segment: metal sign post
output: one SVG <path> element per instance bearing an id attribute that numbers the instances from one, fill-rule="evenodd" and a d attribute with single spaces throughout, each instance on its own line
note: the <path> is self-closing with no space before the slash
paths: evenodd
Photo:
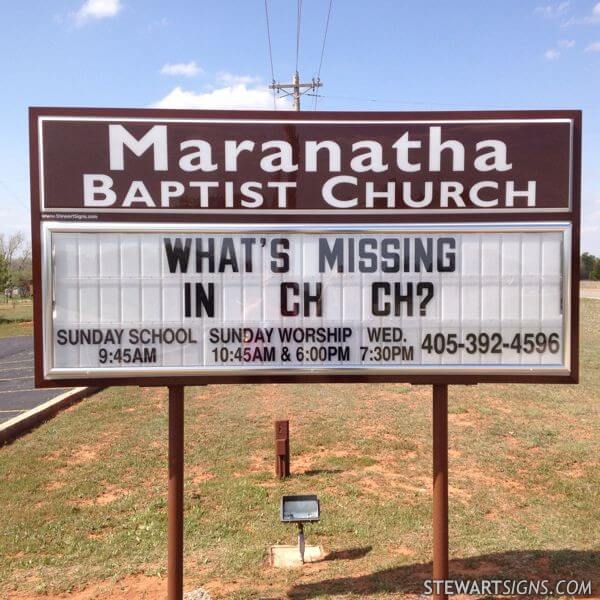
<path id="1" fill-rule="evenodd" d="M 432 410 L 433 438 L 433 581 L 448 580 L 449 574 L 448 555 L 449 551 L 448 534 L 448 386 L 444 384 L 433 385 L 433 405 Z M 443 593 L 433 595 L 435 600 L 445 600 L 447 595 Z"/>
<path id="2" fill-rule="evenodd" d="M 169 474 L 168 497 L 168 600 L 181 600 L 183 596 L 183 537 L 184 513 L 183 502 L 184 480 L 184 386 L 169 386 L 169 445 L 168 452 Z"/>

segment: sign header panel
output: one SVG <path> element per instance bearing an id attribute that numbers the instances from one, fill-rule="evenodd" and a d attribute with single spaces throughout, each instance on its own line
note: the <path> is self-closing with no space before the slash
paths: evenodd
<path id="1" fill-rule="evenodd" d="M 490 381 L 573 381 L 577 379 L 579 207 L 580 114 L 575 111 L 502 113 L 287 113 L 80 109 L 31 109 L 32 215 L 36 309 L 36 379 L 38 385 L 80 384 L 83 378 L 91 385 L 283 381 L 391 381 L 463 383 Z"/>
<path id="2" fill-rule="evenodd" d="M 284 214 L 300 221 L 330 215 L 343 219 L 413 215 L 497 215 L 501 213 L 569 212 L 571 205 L 573 119 L 565 118 L 443 118 L 433 115 L 421 119 L 388 115 L 387 119 L 360 119 L 337 115 L 338 119 L 282 117 L 260 118 L 144 117 L 39 116 L 37 122 L 39 139 L 40 199 L 42 212 L 112 215 L 108 218 L 195 218 L 204 222 L 207 216 L 240 216 L 256 219 Z"/>

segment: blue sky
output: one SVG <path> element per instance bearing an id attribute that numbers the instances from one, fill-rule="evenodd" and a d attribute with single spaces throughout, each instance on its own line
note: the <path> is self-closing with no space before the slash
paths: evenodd
<path id="1" fill-rule="evenodd" d="M 321 75 L 324 85 L 318 107 L 330 110 L 416 110 L 530 108 L 578 108 L 584 110 L 583 199 L 583 249 L 600 255 L 600 1 L 463 0 L 458 2 L 418 0 L 334 0 Z M 27 107 L 34 105 L 141 107 L 155 106 L 211 108 L 272 108 L 272 99 L 266 86 L 271 80 L 263 0 L 23 0 L 19 2 L 4 1 L 0 23 L 0 70 L 2 77 L 0 105 L 0 233 L 29 229 Z M 275 78 L 288 81 L 296 67 L 296 0 L 269 0 Z M 303 0 L 299 60 L 301 76 L 308 79 L 317 73 L 329 0 Z M 314 109 L 314 98 L 305 98 L 303 109 Z"/>

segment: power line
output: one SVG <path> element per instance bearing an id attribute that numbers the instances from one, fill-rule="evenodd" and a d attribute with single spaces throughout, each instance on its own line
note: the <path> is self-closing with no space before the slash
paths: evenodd
<path id="1" fill-rule="evenodd" d="M 301 21 L 302 13 L 302 0 L 297 0 L 297 20 L 296 43 L 296 69 L 292 77 L 292 83 L 276 83 L 274 79 L 272 83 L 269 87 L 276 93 L 283 93 L 285 97 L 292 97 L 294 109 L 300 111 L 301 96 L 310 92 L 314 92 L 323 85 L 313 77 L 311 82 L 301 83 L 298 70 L 299 64 L 300 42 Z"/>
<path id="2" fill-rule="evenodd" d="M 399 99 L 398 100 L 382 99 L 361 97 L 349 96 L 327 95 L 319 95 L 319 97 L 323 98 L 343 100 L 350 100 L 364 102 L 387 104 L 399 104 L 421 106 L 430 106 L 447 107 L 451 106 L 458 107 L 463 105 L 447 103 L 438 103 L 427 101 L 411 101 Z"/>
<path id="3" fill-rule="evenodd" d="M 562 110 L 565 106 L 557 105 L 552 105 L 542 106 L 538 104 L 532 105 L 520 105 L 514 108 L 505 105 L 493 104 L 483 104 L 479 103 L 470 106 L 466 104 L 443 102 L 434 102 L 426 100 L 419 101 L 415 101 L 400 99 L 394 100 L 351 96 L 325 95 L 319 94 L 319 98 L 324 98 L 334 100 L 348 100 L 373 103 L 422 107 L 433 107 L 441 109 L 474 110 L 483 110 L 487 109 L 494 110 L 523 110 L 527 109 L 536 110 Z M 588 112 L 592 111 L 596 112 L 600 110 L 598 107 L 592 106 L 587 107 L 579 105 L 581 108 Z"/>
<path id="4" fill-rule="evenodd" d="M 322 68 L 323 59 L 326 42 L 329 26 L 331 14 L 332 10 L 333 0 L 330 0 L 329 5 L 326 22 L 323 40 L 320 58 L 319 66 L 318 71 L 319 76 Z"/>
<path id="5" fill-rule="evenodd" d="M 297 24 L 296 47 L 296 72 L 298 72 L 299 64 L 300 37 L 301 26 L 302 4 L 302 0 L 297 0 Z"/>
<path id="6" fill-rule="evenodd" d="M 272 46 L 271 39 L 269 18 L 268 5 L 268 0 L 264 0 L 265 11 L 266 23 L 269 54 L 270 65 L 272 80 L 273 85 L 275 81 L 273 59 Z M 273 105 L 275 111 L 276 109 L 276 92 L 273 88 Z"/>
<path id="7" fill-rule="evenodd" d="M 320 81 L 320 75 L 322 67 L 325 47 L 328 32 L 331 13 L 332 10 L 333 0 L 329 0 L 329 4 L 324 33 L 319 64 L 317 75 L 317 81 Z M 315 95 L 314 106 L 314 110 L 317 110 L 318 95 Z"/>

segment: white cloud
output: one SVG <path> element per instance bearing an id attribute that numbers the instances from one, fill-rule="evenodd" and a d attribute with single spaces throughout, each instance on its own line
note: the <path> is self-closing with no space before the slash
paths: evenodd
<path id="1" fill-rule="evenodd" d="M 253 77 L 231 75 L 231 84 L 220 87 L 215 87 L 204 92 L 198 92 L 190 90 L 186 90 L 179 86 L 175 87 L 172 91 L 160 100 L 151 105 L 155 108 L 186 109 L 242 109 L 273 110 L 273 91 Z M 291 109 L 291 104 L 287 98 L 277 97 L 276 102 L 278 109 Z"/>
<path id="2" fill-rule="evenodd" d="M 193 60 L 187 63 L 168 63 L 163 66 L 160 71 L 162 75 L 178 76 L 193 77 L 199 74 L 203 73 L 203 69 Z"/>
<path id="3" fill-rule="evenodd" d="M 216 76 L 216 80 L 220 83 L 231 85 L 237 85 L 241 84 L 246 85 L 252 85 L 257 84 L 261 81 L 260 77 L 256 77 L 245 75 L 237 75 L 224 71 L 219 71 Z"/>
<path id="4" fill-rule="evenodd" d="M 556 18 L 565 14 L 569 10 L 571 2 L 567 1 L 558 3 L 545 5 L 536 7 L 535 13 L 542 16 L 546 18 Z"/>
<path id="5" fill-rule="evenodd" d="M 585 50 L 587 52 L 600 52 L 600 42 L 595 42 L 588 45 Z"/>
<path id="6" fill-rule="evenodd" d="M 86 0 L 74 15 L 75 20 L 78 24 L 82 25 L 92 20 L 97 20 L 114 17 L 122 10 L 121 0 Z"/>
<path id="7" fill-rule="evenodd" d="M 600 23 L 600 2 L 597 2 L 594 6 L 590 14 L 586 16 L 582 17 L 573 17 L 568 20 L 565 24 L 566 26 L 571 25 L 584 25 L 595 24 Z"/>
<path id="8" fill-rule="evenodd" d="M 573 40 L 564 39 L 557 42 L 556 48 L 550 48 L 544 53 L 544 57 L 548 60 L 555 60 L 559 58 L 563 52 L 558 48 L 567 50 L 573 48 L 577 43 Z"/>

